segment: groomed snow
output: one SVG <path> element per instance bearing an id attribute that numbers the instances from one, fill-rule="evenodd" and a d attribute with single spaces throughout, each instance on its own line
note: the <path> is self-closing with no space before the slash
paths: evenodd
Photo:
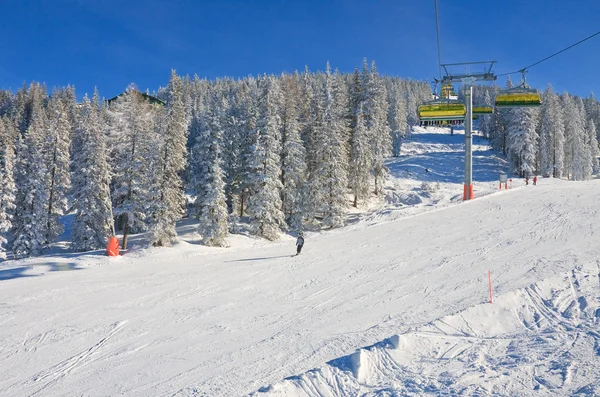
<path id="1" fill-rule="evenodd" d="M 74 395 L 107 396 L 240 396 L 444 395 L 569 396 L 594 394 L 598 389 L 598 256 L 600 183 L 540 179 L 535 187 L 515 178 L 511 190 L 498 192 L 498 174 L 507 169 L 503 159 L 491 152 L 482 138 L 475 138 L 474 155 L 475 200 L 462 203 L 462 134 L 449 135 L 445 129 L 416 129 L 412 140 L 404 144 L 402 158 L 390 160 L 391 176 L 384 201 L 350 214 L 348 227 L 321 233 L 308 233 L 302 255 L 293 258 L 294 237 L 285 235 L 275 244 L 238 235 L 229 237 L 230 248 L 216 249 L 199 245 L 190 222 L 180 224 L 181 243 L 172 248 L 135 249 L 116 259 L 96 254 L 69 254 L 59 250 L 49 256 L 0 263 L 0 396 L 51 396 Z M 495 301 L 489 305 L 487 270 L 491 270 Z"/>

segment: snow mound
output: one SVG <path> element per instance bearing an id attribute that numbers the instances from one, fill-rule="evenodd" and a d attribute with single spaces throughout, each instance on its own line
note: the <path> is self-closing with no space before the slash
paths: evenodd
<path id="1" fill-rule="evenodd" d="M 595 264 L 586 268 L 580 267 L 563 276 L 551 278 L 525 288 L 502 294 L 491 304 L 481 304 L 413 329 L 329 362 L 324 366 L 261 389 L 249 396 L 255 397 L 326 396 L 451 396 L 459 395 L 528 396 L 593 396 L 600 390 L 597 380 L 600 376 L 600 335 L 598 325 L 600 318 L 598 268 Z"/>

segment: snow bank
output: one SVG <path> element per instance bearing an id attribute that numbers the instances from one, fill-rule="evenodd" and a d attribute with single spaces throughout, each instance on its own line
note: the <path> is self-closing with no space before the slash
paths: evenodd
<path id="1" fill-rule="evenodd" d="M 452 315 L 446 316 L 405 333 L 393 336 L 377 344 L 363 348 L 350 355 L 329 362 L 326 366 L 289 378 L 250 394 L 254 397 L 329 396 L 437 396 L 441 395 L 556 396 L 593 395 L 600 390 L 597 380 L 600 375 L 600 334 L 597 330 L 600 317 L 597 299 L 600 294 L 597 265 L 593 264 L 585 268 L 578 268 L 567 274 L 536 283 L 529 287 L 502 294 L 493 304 L 481 304 Z"/>

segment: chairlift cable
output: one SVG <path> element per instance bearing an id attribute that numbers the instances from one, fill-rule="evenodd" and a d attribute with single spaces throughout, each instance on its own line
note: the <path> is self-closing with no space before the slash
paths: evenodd
<path id="1" fill-rule="evenodd" d="M 440 44 L 439 31 L 439 24 L 438 7 L 437 0 L 434 0 L 435 13 L 436 17 L 436 33 L 437 41 L 438 61 L 438 65 L 439 71 L 440 81 L 442 81 L 442 77 L 441 54 Z"/>
<path id="2" fill-rule="evenodd" d="M 499 77 L 507 75 L 519 73 L 523 73 L 528 69 L 541 63 L 553 57 L 590 39 L 600 34 L 600 31 L 597 32 L 559 51 L 543 59 L 521 69 L 512 72 L 500 74 L 497 74 L 496 77 Z"/>

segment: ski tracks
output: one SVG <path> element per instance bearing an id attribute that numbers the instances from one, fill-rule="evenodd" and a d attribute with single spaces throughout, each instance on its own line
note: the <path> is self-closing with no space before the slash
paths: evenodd
<path id="1" fill-rule="evenodd" d="M 37 388 L 37 390 L 31 393 L 30 396 L 38 395 L 48 388 L 54 385 L 75 370 L 80 367 L 94 361 L 93 357 L 101 353 L 102 348 L 118 333 L 126 326 L 127 320 L 112 324 L 108 333 L 96 343 L 87 349 L 37 374 L 31 378 L 18 385 L 13 385 L 12 389 L 19 390 Z M 46 334 L 41 334 L 37 342 L 28 350 L 33 349 L 45 340 Z"/>

